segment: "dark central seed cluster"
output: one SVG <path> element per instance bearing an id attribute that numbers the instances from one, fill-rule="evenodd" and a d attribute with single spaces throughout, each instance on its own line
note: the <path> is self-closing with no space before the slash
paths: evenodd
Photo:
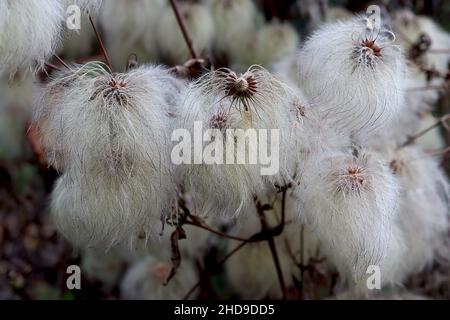
<path id="1" fill-rule="evenodd" d="M 375 40 L 372 40 L 366 39 L 362 41 L 361 45 L 365 48 L 371 49 L 371 50 L 376 57 L 380 57 L 382 56 L 381 52 L 381 48 L 376 44 Z"/>
<path id="2" fill-rule="evenodd" d="M 346 173 L 343 175 L 344 181 L 345 179 L 345 184 L 348 189 L 355 190 L 359 190 L 364 186 L 365 182 L 365 180 L 363 174 L 363 169 L 359 167 L 352 167 L 348 168 Z"/>
<path id="3" fill-rule="evenodd" d="M 123 80 L 118 81 L 114 78 L 111 78 L 108 84 L 110 88 L 104 92 L 104 97 L 110 96 L 108 95 L 113 94 L 115 97 L 119 99 L 123 93 L 124 88 L 125 90 L 126 84 Z"/>
<path id="4" fill-rule="evenodd" d="M 295 98 L 292 102 L 293 111 L 294 111 L 298 119 L 304 118 L 306 114 L 306 109 L 305 107 L 298 98 Z"/>
<path id="5" fill-rule="evenodd" d="M 225 112 L 221 110 L 215 114 L 210 118 L 209 123 L 210 128 L 215 129 L 223 130 L 224 129 L 227 127 L 227 116 Z"/>
<path id="6" fill-rule="evenodd" d="M 255 78 L 252 73 L 248 72 L 239 77 L 234 72 L 230 72 L 226 79 L 226 88 L 227 96 L 230 96 L 244 99 L 251 98 L 257 91 L 257 82 Z"/>
<path id="7" fill-rule="evenodd" d="M 401 160 L 395 159 L 390 162 L 390 167 L 393 173 L 396 174 L 400 173 L 402 169 L 404 166 L 404 162 Z"/>

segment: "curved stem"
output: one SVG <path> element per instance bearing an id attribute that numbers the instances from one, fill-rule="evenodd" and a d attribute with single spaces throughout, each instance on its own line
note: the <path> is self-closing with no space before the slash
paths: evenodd
<path id="1" fill-rule="evenodd" d="M 177 1 L 175 0 L 170 0 L 171 5 L 177 20 L 179 26 L 181 30 L 186 43 L 193 59 L 198 59 L 199 57 L 193 45 L 193 42 L 185 23 L 185 22 L 180 12 Z"/>

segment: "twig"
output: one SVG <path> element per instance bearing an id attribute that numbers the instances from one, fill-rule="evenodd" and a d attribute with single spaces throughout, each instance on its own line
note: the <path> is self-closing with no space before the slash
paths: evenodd
<path id="1" fill-rule="evenodd" d="M 450 153 L 450 146 L 444 148 L 443 149 L 431 150 L 426 151 L 427 154 L 433 156 L 439 156 L 444 155 Z"/>
<path id="2" fill-rule="evenodd" d="M 447 114 L 443 116 L 437 122 L 425 129 L 421 131 L 413 136 L 408 138 L 406 142 L 401 145 L 398 149 L 400 149 L 405 147 L 411 144 L 419 138 L 435 128 L 440 126 L 442 125 L 446 130 L 450 130 L 449 126 L 447 123 L 448 120 L 450 120 L 450 114 Z"/>
<path id="3" fill-rule="evenodd" d="M 111 72 L 112 70 L 112 65 L 108 55 L 105 47 L 98 31 L 91 15 L 89 13 L 89 20 L 92 27 L 96 36 L 97 40 L 99 44 L 103 55 L 110 70 Z"/>
<path id="4" fill-rule="evenodd" d="M 183 224 L 187 225 L 191 225 L 205 230 L 222 237 L 225 238 L 232 240 L 244 242 L 253 242 L 258 241 L 260 240 L 246 239 L 230 235 L 214 229 L 202 223 L 188 221 Z"/>
<path id="5" fill-rule="evenodd" d="M 447 86 L 443 85 L 439 86 L 437 85 L 432 85 L 434 86 L 415 87 L 411 88 L 407 88 L 406 90 L 407 92 L 418 91 L 434 90 L 438 90 L 447 89 Z"/>
<path id="6" fill-rule="evenodd" d="M 237 252 L 249 242 L 242 242 L 220 260 L 217 263 L 215 267 L 216 268 L 221 266 L 222 265 Z M 208 274 L 203 276 L 202 276 L 199 280 L 189 291 L 185 296 L 183 299 L 183 300 L 187 300 L 192 294 L 200 285 L 204 279 Z"/>
<path id="7" fill-rule="evenodd" d="M 62 69 L 57 66 L 50 63 L 45 63 L 44 65 L 49 68 L 52 69 L 59 71 L 62 71 L 60 70 Z"/>
<path id="8" fill-rule="evenodd" d="M 428 52 L 434 54 L 450 54 L 450 49 L 429 49 Z"/>
<path id="9" fill-rule="evenodd" d="M 57 59 L 58 61 L 59 62 L 65 67 L 69 70 L 72 70 L 68 64 L 61 58 L 58 55 L 54 54 L 53 53 L 53 57 Z"/>
<path id="10" fill-rule="evenodd" d="M 273 236 L 270 236 L 267 240 L 274 262 L 280 286 L 282 293 L 283 300 L 286 300 L 287 296 L 287 293 L 284 279 L 279 258 L 278 255 L 275 242 Z M 267 222 L 264 209 L 258 199 L 256 199 L 256 206 L 257 210 L 260 220 L 263 231 L 271 230 Z"/>
<path id="11" fill-rule="evenodd" d="M 300 288 L 301 290 L 300 294 L 303 298 L 304 280 L 305 265 L 304 260 L 304 225 L 301 226 L 300 235 L 300 268 L 301 286 Z"/>
<path id="12" fill-rule="evenodd" d="M 177 20 L 179 26 L 181 30 L 186 43 L 193 59 L 198 59 L 199 57 L 193 45 L 193 42 L 191 37 L 188 31 L 185 23 L 183 17 L 182 17 L 176 0 L 170 0 L 171 5 Z"/>
<path id="13" fill-rule="evenodd" d="M 180 226 L 175 229 L 176 230 L 172 233 L 171 238 L 172 255 L 171 257 L 172 267 L 168 276 L 163 285 L 167 285 L 171 279 L 175 276 L 177 271 L 180 267 L 182 258 L 178 242 L 182 239 L 186 239 L 186 235 L 185 232 L 181 226 Z"/>

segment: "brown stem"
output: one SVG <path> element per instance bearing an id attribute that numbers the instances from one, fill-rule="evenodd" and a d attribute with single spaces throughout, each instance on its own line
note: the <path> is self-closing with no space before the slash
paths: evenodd
<path id="1" fill-rule="evenodd" d="M 179 26 L 181 30 L 186 43 L 193 59 L 198 59 L 199 57 L 193 45 L 193 42 L 189 32 L 184 21 L 183 17 L 182 17 L 176 0 L 170 0 L 171 5 L 177 20 Z"/>
<path id="2" fill-rule="evenodd" d="M 216 267 L 216 268 L 221 266 L 222 265 L 237 252 L 249 242 L 242 242 L 220 260 L 217 262 Z M 200 280 L 193 286 L 185 296 L 183 299 L 183 300 L 187 300 L 192 294 L 200 285 L 201 283 L 208 274 L 207 275 L 201 276 Z"/>
<path id="3" fill-rule="evenodd" d="M 426 152 L 428 155 L 435 156 L 439 156 L 444 155 L 450 152 L 450 146 L 447 147 L 442 149 L 434 150 L 429 150 Z"/>
<path id="4" fill-rule="evenodd" d="M 287 300 L 287 293 L 284 279 L 280 262 L 276 246 L 273 235 L 267 238 L 267 240 L 272 256 L 275 266 L 280 286 L 282 293 L 283 300 Z M 259 201 L 260 200 L 256 200 L 256 205 L 261 224 L 263 232 L 270 230 L 265 214 L 264 210 Z"/>
<path id="5" fill-rule="evenodd" d="M 441 125 L 445 127 L 447 131 L 449 128 L 446 122 L 450 119 L 450 114 L 446 114 L 439 119 L 439 121 L 430 126 L 411 137 L 407 139 L 407 141 L 401 145 L 398 149 L 400 149 L 407 146 L 411 144 L 419 138 L 435 128 L 441 126 Z"/>
<path id="6" fill-rule="evenodd" d="M 450 54 L 450 49 L 429 49 L 427 52 L 435 54 Z"/>
<path id="7" fill-rule="evenodd" d="M 98 42 L 100 46 L 102 53 L 109 68 L 112 73 L 112 65 L 108 55 L 105 47 L 98 31 L 91 15 L 89 15 L 89 20 L 92 27 L 96 36 Z"/>
<path id="8" fill-rule="evenodd" d="M 190 225 L 195 226 L 202 229 L 206 230 L 221 237 L 237 241 L 248 242 L 253 242 L 258 240 L 246 239 L 230 235 L 214 229 L 202 223 L 187 221 L 183 224 L 188 225 Z"/>
<path id="9" fill-rule="evenodd" d="M 45 66 L 51 69 L 57 70 L 58 71 L 62 71 L 60 70 L 62 69 L 57 66 L 49 63 L 45 63 Z"/>
<path id="10" fill-rule="evenodd" d="M 304 225 L 301 226 L 300 235 L 300 267 L 301 265 L 300 272 L 302 286 L 301 287 L 302 292 L 300 293 L 303 297 L 304 279 L 305 264 L 304 257 Z"/>
<path id="11" fill-rule="evenodd" d="M 406 91 L 410 92 L 414 91 L 418 91 L 435 90 L 439 90 L 446 89 L 447 87 L 443 85 L 442 86 L 434 85 L 433 86 L 415 87 L 411 88 L 407 88 Z"/>
<path id="12" fill-rule="evenodd" d="M 53 53 L 53 57 L 57 59 L 58 61 L 59 62 L 66 68 L 69 70 L 71 70 L 70 66 L 61 58 L 58 55 L 54 54 Z"/>

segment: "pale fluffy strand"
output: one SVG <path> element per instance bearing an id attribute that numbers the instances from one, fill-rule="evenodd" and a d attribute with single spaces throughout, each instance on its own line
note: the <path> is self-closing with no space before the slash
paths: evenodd
<path id="1" fill-rule="evenodd" d="M 449 196 L 449 188 L 448 179 L 436 160 L 425 153 L 417 146 L 410 146 L 398 150 L 391 153 L 391 170 L 399 177 L 402 188 L 399 216 L 399 225 L 405 236 L 407 248 L 407 252 L 403 258 L 398 277 L 403 279 L 415 272 L 421 271 L 424 267 L 428 266 L 437 259 L 444 258 L 448 259 L 448 233 L 450 229 Z"/>
<path id="2" fill-rule="evenodd" d="M 327 24 L 314 33 L 305 43 L 298 57 L 298 67 L 300 79 L 300 84 L 306 95 L 328 121 L 333 126 L 344 133 L 352 135 L 357 142 L 364 142 L 366 138 L 375 133 L 395 119 L 401 109 L 404 97 L 405 60 L 400 50 L 393 43 L 395 37 L 389 30 L 368 27 L 366 18 L 357 17 L 349 21 Z"/>
<path id="3" fill-rule="evenodd" d="M 161 215 L 168 210 L 168 194 L 171 189 L 170 134 L 170 120 L 182 85 L 163 68 L 151 66 L 142 66 L 125 74 L 109 74 L 97 62 L 81 66 L 74 66 L 72 71 L 60 74 L 45 88 L 42 101 L 47 102 L 39 108 L 36 117 L 44 139 L 44 146 L 49 154 L 53 154 L 65 173 L 58 182 L 52 197 L 52 211 L 62 232 L 78 246 L 90 245 L 110 246 L 120 242 L 131 241 L 141 234 L 147 237 L 156 235 Z"/>
<path id="4" fill-rule="evenodd" d="M 386 283 L 395 281 L 393 274 L 403 251 L 402 235 L 394 223 L 397 218 L 398 191 L 400 186 L 386 163 L 376 154 L 360 151 L 358 157 L 348 153 L 337 153 L 325 154 L 312 162 L 305 171 L 304 184 L 299 195 L 303 202 L 303 208 L 306 219 L 318 236 L 324 243 L 324 248 L 331 263 L 336 266 L 344 278 L 352 284 L 365 285 L 364 281 L 368 265 L 378 265 L 383 276 L 382 280 Z"/>
<path id="5" fill-rule="evenodd" d="M 195 120 L 201 122 L 204 130 L 209 129 L 217 129 L 222 133 L 225 141 L 226 129 L 282 129 L 280 152 L 288 150 L 288 136 L 283 136 L 283 131 L 289 132 L 289 125 L 288 116 L 293 99 L 293 94 L 290 89 L 261 67 L 253 66 L 246 73 L 239 75 L 227 69 L 218 70 L 207 74 L 189 88 L 183 108 L 179 126 L 188 130 L 192 133 Z M 189 193 L 205 196 L 209 200 L 217 201 L 219 210 L 231 214 L 239 212 L 245 202 L 251 200 L 253 192 L 263 189 L 265 181 L 262 177 L 259 164 L 246 164 L 234 164 L 210 165 L 204 164 L 179 166 L 179 177 Z M 244 92 L 235 92 L 235 86 L 240 83 L 246 83 Z M 247 144 L 247 151 L 258 146 Z M 280 174 L 286 174 L 286 168 L 280 168 Z M 276 179 L 278 175 L 269 179 Z M 227 145 L 224 140 L 223 146 Z"/>
<path id="6" fill-rule="evenodd" d="M 0 6 L 0 73 L 13 74 L 20 69 L 33 70 L 37 67 L 41 67 L 47 58 L 51 55 L 59 41 L 59 35 L 61 30 L 64 17 L 63 3 L 59 0 L 46 0 L 38 1 L 16 0 L 14 1 L 1 1 Z"/>

